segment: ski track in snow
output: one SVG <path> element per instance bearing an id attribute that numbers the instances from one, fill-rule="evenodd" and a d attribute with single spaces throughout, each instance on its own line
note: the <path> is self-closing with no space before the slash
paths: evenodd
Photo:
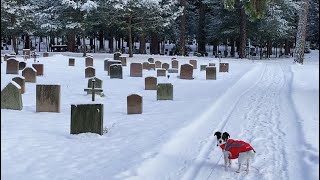
<path id="1" fill-rule="evenodd" d="M 294 130 L 292 134 L 298 133 L 300 128 L 295 126 L 299 123 L 294 121 L 296 115 L 288 114 L 281 115 L 281 109 L 286 108 L 291 108 L 293 113 L 295 112 L 294 107 L 283 107 L 289 104 L 282 101 L 291 101 L 290 97 L 285 95 L 290 88 L 283 85 L 288 81 L 286 75 L 290 74 L 290 69 L 288 65 L 276 64 L 262 64 L 257 66 L 246 74 L 208 109 L 204 114 L 189 125 L 177 132 L 176 136 L 172 137 L 161 149 L 158 154 L 153 154 L 151 158 L 143 162 L 132 170 L 127 171 L 123 173 L 128 175 L 128 179 L 181 179 L 185 180 L 226 179 L 291 179 L 294 177 L 289 177 L 289 171 L 294 171 L 298 175 L 304 174 L 299 161 L 301 162 L 301 158 L 297 157 L 289 159 L 297 150 L 290 148 L 298 144 L 305 144 L 303 138 L 298 139 L 298 143 L 294 138 L 288 139 L 285 127 L 291 121 L 295 122 L 290 127 Z M 237 160 L 233 160 L 232 167 L 225 171 L 221 148 L 216 146 L 216 137 L 213 135 L 215 131 L 227 131 L 235 139 L 240 139 L 248 142 L 256 149 L 256 156 L 251 164 L 249 173 L 245 172 L 243 166 L 240 173 L 235 173 L 237 166 Z M 162 167 L 166 167 L 170 166 L 172 157 L 178 156 L 181 161 L 178 167 L 175 163 L 171 172 L 161 172 Z M 227 113 L 220 113 L 225 106 L 229 107 Z M 253 77 L 257 70 L 261 72 L 260 77 Z M 234 92 L 239 92 L 239 88 L 243 89 L 242 94 L 239 95 Z M 195 159 L 185 160 L 185 157 L 196 157 Z M 293 166 L 289 163 L 294 164 L 294 170 L 290 169 Z M 302 177 L 296 176 L 295 179 L 299 179 Z M 173 148 L 176 152 L 171 152 Z M 211 117 L 215 117 L 213 121 Z"/>

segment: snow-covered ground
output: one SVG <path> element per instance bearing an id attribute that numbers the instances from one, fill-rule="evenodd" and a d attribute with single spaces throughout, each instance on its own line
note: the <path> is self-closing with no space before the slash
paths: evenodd
<path id="1" fill-rule="evenodd" d="M 87 80 L 84 76 L 85 62 L 81 54 L 64 53 L 51 55 L 47 58 L 39 58 L 40 63 L 44 63 L 44 76 L 37 76 L 37 83 L 26 83 L 26 91 L 23 95 L 23 111 L 1 109 L 1 178 L 11 180 L 29 179 L 34 180 L 102 180 L 125 179 L 152 180 L 204 180 L 227 179 L 272 180 L 276 179 L 309 180 L 319 179 L 319 51 L 313 51 L 306 56 L 304 65 L 293 64 L 293 58 L 284 59 L 258 60 L 222 59 L 222 62 L 230 62 L 229 73 L 217 73 L 217 80 L 206 80 L 204 71 L 200 71 L 200 64 L 219 63 L 218 58 L 192 58 L 198 60 L 198 69 L 194 71 L 194 80 L 183 80 L 176 77 L 180 74 L 170 74 L 170 78 L 158 76 L 158 82 L 169 82 L 173 84 L 174 94 L 173 101 L 156 101 L 156 91 L 144 90 L 144 78 L 148 76 L 156 76 L 156 71 L 143 70 L 143 77 L 129 77 L 129 62 L 145 62 L 149 57 L 169 63 L 172 57 L 166 56 L 136 55 L 132 58 L 127 58 L 128 66 L 124 67 L 123 79 L 110 79 L 103 67 L 103 59 L 112 58 L 113 54 L 93 54 L 97 77 L 103 80 L 104 97 L 96 96 L 96 103 L 104 103 L 104 126 L 109 132 L 101 136 L 90 133 L 70 136 L 70 118 L 71 104 L 92 103 L 90 95 L 86 95 L 83 89 L 87 87 Z M 241 173 L 235 173 L 238 161 L 233 161 L 232 169 L 224 171 L 221 149 L 216 146 L 215 131 L 226 131 L 235 139 L 239 139 L 249 142 L 257 152 L 248 174 L 242 169 Z M 61 84 L 61 113 L 36 113 L 36 84 Z M 139 94 L 143 96 L 143 113 L 138 115 L 126 115 L 126 97 L 131 94 Z M 1 90 L 16 76 L 6 74 L 6 61 L 1 66 Z M 176 57 L 180 65 L 188 62 L 191 57 Z M 75 67 L 68 66 L 68 57 L 75 57 Z M 26 66 L 31 66 L 33 59 L 29 59 Z M 16 58 L 22 61 L 21 57 Z"/>

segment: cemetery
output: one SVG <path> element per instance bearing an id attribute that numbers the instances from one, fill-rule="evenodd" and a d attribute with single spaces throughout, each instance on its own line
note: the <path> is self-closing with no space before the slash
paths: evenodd
<path id="1" fill-rule="evenodd" d="M 311 16 L 306 33 L 301 28 L 306 9 L 291 1 L 250 1 L 138 1 L 111 1 L 90 1 L 64 0 L 58 3 L 46 1 L 40 2 L 3 0 L 1 7 L 4 12 L 1 21 L 4 25 L 1 31 L 1 155 L 1 178 L 6 179 L 100 180 L 117 179 L 147 180 L 180 179 L 186 180 L 243 179 L 318 179 L 319 138 L 319 97 L 319 67 L 318 32 L 314 27 L 319 17 Z M 228 169 L 224 166 L 223 154 L 215 135 L 216 131 L 229 132 L 232 139 L 242 139 L 251 143 L 257 151 L 248 171 L 242 167 L 240 173 L 234 173 L 239 162 L 235 161 Z M 320 4 L 312 0 L 309 12 L 313 15 L 319 13 L 314 6 Z M 56 17 L 45 19 L 53 14 L 51 9 Z"/>

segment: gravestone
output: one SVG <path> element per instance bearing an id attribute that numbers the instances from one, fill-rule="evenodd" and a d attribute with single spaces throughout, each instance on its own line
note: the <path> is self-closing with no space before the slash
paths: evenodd
<path id="1" fill-rule="evenodd" d="M 169 68 L 169 64 L 167 63 L 163 63 L 162 66 L 163 69 L 168 70 Z"/>
<path id="2" fill-rule="evenodd" d="M 49 57 L 49 53 L 48 52 L 44 52 L 43 55 L 43 57 Z"/>
<path id="3" fill-rule="evenodd" d="M 206 80 L 216 80 L 216 67 L 214 66 L 210 66 L 206 67 Z"/>
<path id="4" fill-rule="evenodd" d="M 23 106 L 22 101 L 21 88 L 16 82 L 12 81 L 1 91 L 1 109 L 7 109 L 18 110 L 22 110 Z"/>
<path id="5" fill-rule="evenodd" d="M 26 62 L 21 61 L 20 63 L 19 61 L 19 70 L 23 70 L 26 66 Z"/>
<path id="6" fill-rule="evenodd" d="M 25 82 L 31 82 L 35 83 L 36 81 L 37 72 L 36 69 L 35 69 L 32 67 L 27 67 L 22 70 L 22 75 L 25 79 Z"/>
<path id="7" fill-rule="evenodd" d="M 96 76 L 95 75 L 95 69 L 92 67 L 87 67 L 85 70 L 85 78 L 88 78 Z"/>
<path id="8" fill-rule="evenodd" d="M 148 62 L 150 63 L 154 63 L 154 58 L 148 58 Z"/>
<path id="9" fill-rule="evenodd" d="M 110 67 L 109 71 L 108 72 L 110 75 L 111 80 L 113 78 L 123 79 L 122 65 L 120 64 L 112 64 Z"/>
<path id="10" fill-rule="evenodd" d="M 126 56 L 120 56 L 119 58 L 121 62 L 122 67 L 123 66 L 126 66 L 127 65 Z"/>
<path id="11" fill-rule="evenodd" d="M 136 94 L 132 94 L 128 96 L 127 97 L 127 114 L 142 114 L 143 104 L 143 100 L 142 96 L 140 96 Z"/>
<path id="12" fill-rule="evenodd" d="M 172 57 L 171 60 L 176 60 L 177 58 L 176 57 Z"/>
<path id="13" fill-rule="evenodd" d="M 189 60 L 189 63 L 193 65 L 193 69 L 197 69 L 197 61 L 195 60 Z"/>
<path id="14" fill-rule="evenodd" d="M 142 64 L 140 63 L 131 63 L 130 66 L 130 77 L 142 77 Z"/>
<path id="15" fill-rule="evenodd" d="M 228 72 L 229 68 L 229 63 L 219 63 L 219 72 Z"/>
<path id="16" fill-rule="evenodd" d="M 149 70 L 149 62 L 143 62 L 143 63 L 142 66 L 143 64 L 143 69 Z"/>
<path id="17" fill-rule="evenodd" d="M 157 69 L 157 76 L 166 76 L 166 69 Z"/>
<path id="18" fill-rule="evenodd" d="M 104 60 L 104 71 L 108 71 L 109 70 L 108 63 L 109 60 L 111 60 L 107 58 L 107 59 Z"/>
<path id="19" fill-rule="evenodd" d="M 95 78 L 91 78 L 92 87 L 91 88 L 87 88 L 83 90 L 88 92 L 86 93 L 89 94 L 91 93 L 92 94 L 92 101 L 95 101 L 95 93 L 96 95 L 99 91 L 100 95 L 103 91 L 103 89 L 101 88 L 96 88 L 95 85 Z M 89 91 L 90 93 L 88 93 Z"/>
<path id="20" fill-rule="evenodd" d="M 87 94 L 92 94 L 91 88 L 92 90 L 93 81 L 94 79 L 94 87 L 97 88 L 102 88 L 103 82 L 102 80 L 96 77 L 94 77 L 89 79 L 88 80 L 88 84 L 87 86 L 89 90 L 87 90 Z M 102 94 L 102 90 L 101 92 L 95 91 L 96 94 L 100 95 Z"/>
<path id="21" fill-rule="evenodd" d="M 22 76 L 19 76 L 15 77 L 11 80 L 17 83 L 21 88 L 21 94 L 24 94 L 25 90 L 25 78 Z"/>
<path id="22" fill-rule="evenodd" d="M 209 63 L 209 66 L 215 66 L 215 63 Z"/>
<path id="23" fill-rule="evenodd" d="M 67 65 L 71 66 L 75 66 L 75 58 L 69 58 L 69 64 Z"/>
<path id="24" fill-rule="evenodd" d="M 149 63 L 149 70 L 155 70 L 156 68 L 155 63 Z"/>
<path id="25" fill-rule="evenodd" d="M 207 65 L 200 65 L 200 71 L 202 71 L 206 70 Z"/>
<path id="26" fill-rule="evenodd" d="M 193 66 L 190 64 L 183 64 L 185 65 L 181 65 L 180 72 L 180 79 L 193 79 Z"/>
<path id="27" fill-rule="evenodd" d="M 170 83 L 159 83 L 157 86 L 157 100 L 173 100 L 173 85 Z"/>
<path id="28" fill-rule="evenodd" d="M 145 90 L 156 90 L 157 88 L 157 78 L 155 77 L 146 77 L 145 80 Z"/>
<path id="29" fill-rule="evenodd" d="M 115 52 L 117 53 L 114 53 L 114 60 L 120 60 L 120 56 L 123 55 L 119 52 Z"/>
<path id="30" fill-rule="evenodd" d="M 93 58 L 89 56 L 88 55 L 85 59 L 85 67 L 93 66 Z"/>
<path id="31" fill-rule="evenodd" d="M 6 73 L 7 74 L 19 74 L 19 61 L 15 59 L 11 58 L 7 60 Z"/>
<path id="32" fill-rule="evenodd" d="M 103 104 L 72 104 L 71 107 L 71 119 L 70 130 L 70 134 L 89 133 L 96 133 L 102 135 L 103 135 Z"/>
<path id="33" fill-rule="evenodd" d="M 36 87 L 36 112 L 60 112 L 60 85 L 41 85 L 37 84 Z"/>
<path id="34" fill-rule="evenodd" d="M 11 58 L 14 58 L 12 59 L 16 58 L 16 55 L 6 54 L 4 56 L 4 61 L 6 61 Z"/>
<path id="35" fill-rule="evenodd" d="M 162 65 L 161 61 L 155 61 L 155 67 L 158 68 L 162 68 L 161 65 Z"/>
<path id="36" fill-rule="evenodd" d="M 178 68 L 179 66 L 179 62 L 178 61 L 174 59 L 174 60 L 171 61 L 172 67 L 173 68 L 179 69 Z"/>
<path id="37" fill-rule="evenodd" d="M 117 60 L 108 60 L 107 62 L 107 66 L 108 70 L 106 71 L 108 71 L 108 75 L 110 75 L 110 66 L 116 64 L 117 64 L 121 66 L 121 61 Z"/>
<path id="38" fill-rule="evenodd" d="M 26 59 L 29 59 L 31 54 L 31 50 L 29 49 L 23 49 L 23 54 Z"/>
<path id="39" fill-rule="evenodd" d="M 172 69 L 168 69 L 168 73 L 178 73 L 178 69 L 174 68 L 170 68 Z"/>
<path id="40" fill-rule="evenodd" d="M 32 64 L 32 67 L 36 69 L 37 72 L 37 76 L 42 76 L 44 71 L 44 67 L 43 64 Z"/>

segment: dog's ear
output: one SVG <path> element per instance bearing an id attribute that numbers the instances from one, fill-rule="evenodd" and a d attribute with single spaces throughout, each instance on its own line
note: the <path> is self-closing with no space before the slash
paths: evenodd
<path id="1" fill-rule="evenodd" d="M 229 139 L 230 135 L 226 132 L 224 132 L 222 136 L 226 138 L 224 139 Z"/>
<path id="2" fill-rule="evenodd" d="M 217 131 L 218 132 L 215 132 L 214 136 L 221 136 L 221 132 Z"/>

